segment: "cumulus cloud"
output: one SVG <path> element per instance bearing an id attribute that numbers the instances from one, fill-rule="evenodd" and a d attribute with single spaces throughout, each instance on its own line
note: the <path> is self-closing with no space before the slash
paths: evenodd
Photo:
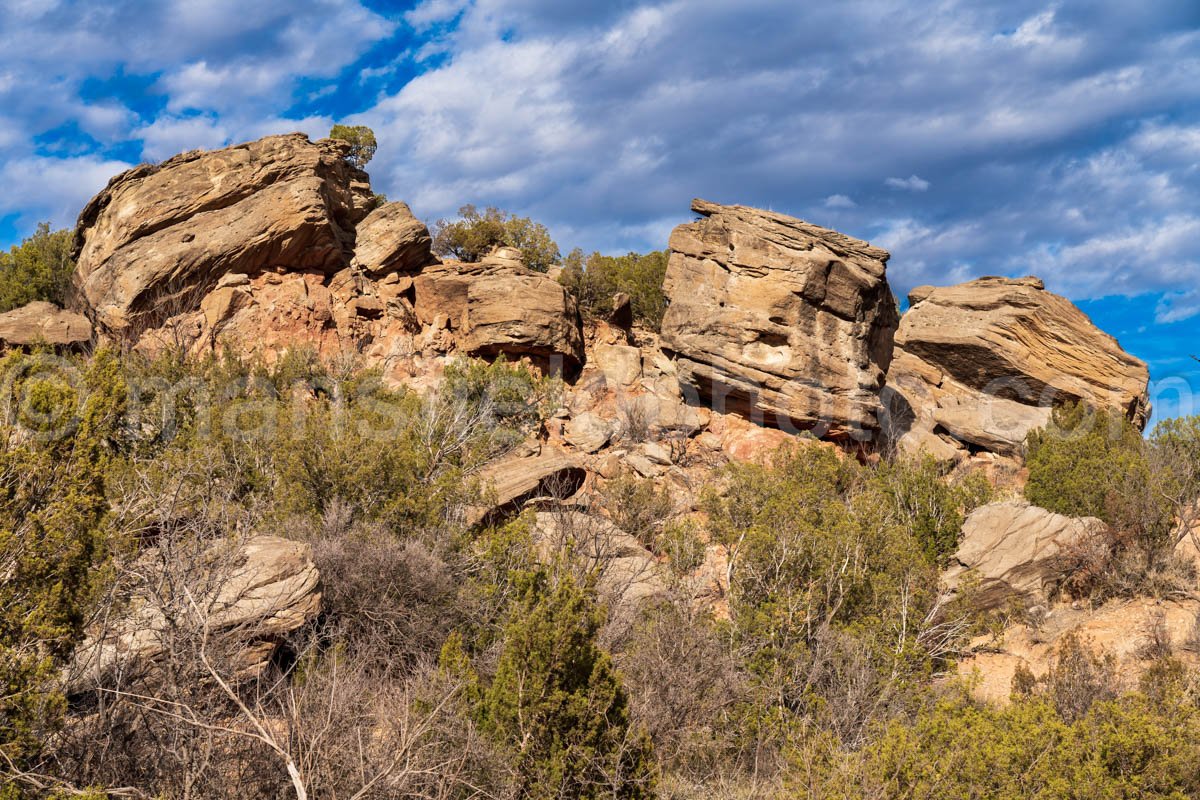
<path id="1" fill-rule="evenodd" d="M 733 6 L 720 0 L 651 0 L 563 5 L 552 0 L 427 0 L 408 16 L 412 24 L 435 30 L 439 57 L 427 71 L 355 118 L 376 128 L 382 145 L 371 170 L 382 191 L 408 199 L 428 219 L 451 214 L 463 202 L 501 205 L 543 219 L 564 244 L 615 250 L 664 246 L 666 237 L 639 225 L 648 219 L 685 221 L 692 196 L 773 208 L 836 226 L 893 250 L 889 270 L 900 292 L 919 282 L 945 282 L 985 274 L 1044 273 L 1051 287 L 1080 299 L 1111 293 L 1141 294 L 1198 288 L 1191 210 L 1200 204 L 1196 102 L 1200 97 L 1200 40 L 1193 17 L 1168 0 L 1153 0 L 1135 10 L 1115 0 L 1102 0 L 1089 11 L 1032 0 L 1001 4 L 962 0 L 915 4 L 896 0 L 856 4 L 805 4 L 785 10 L 771 0 L 748 0 Z"/>
<path id="2" fill-rule="evenodd" d="M 0 104 L 5 110 L 0 126 L 0 163 L 5 174 L 21 180 L 19 195 L 10 183 L 0 206 L 18 213 L 26 230 L 30 220 L 49 218 L 59 223 L 75 213 L 104 180 L 96 180 L 95 170 L 119 171 L 131 160 L 156 160 L 186 149 L 218 146 L 260 129 L 263 120 L 276 120 L 277 130 L 293 130 L 305 121 L 282 118 L 303 82 L 336 76 L 375 43 L 392 34 L 397 25 L 354 0 L 328 0 L 299 4 L 277 0 L 178 0 L 96 3 L 4 1 L 0 15 Z M 28 172 L 33 167 L 46 169 L 41 181 Z"/>

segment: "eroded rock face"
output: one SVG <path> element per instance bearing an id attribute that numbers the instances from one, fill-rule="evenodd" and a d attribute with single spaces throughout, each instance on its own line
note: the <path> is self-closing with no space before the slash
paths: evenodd
<path id="1" fill-rule="evenodd" d="M 312 621 L 321 608 L 320 578 L 308 545 L 272 536 L 255 536 L 239 546 L 214 545 L 205 550 L 190 550 L 191 559 L 161 556 L 155 549 L 143 555 L 130 573 L 136 577 L 124 615 L 91 632 L 76 651 L 68 677 L 68 693 L 84 692 L 117 681 L 127 684 L 153 679 L 161 660 L 171 656 L 171 637 L 209 635 L 213 656 L 220 655 L 223 669 L 231 669 L 237 678 L 250 679 L 262 673 L 282 638 Z"/>
<path id="2" fill-rule="evenodd" d="M 79 314 L 63 310 L 50 302 L 36 301 L 19 308 L 0 314 L 0 346 L 29 346 L 39 344 L 46 344 L 57 347 L 76 347 L 89 342 L 92 336 L 92 327 L 87 318 Z"/>
<path id="3" fill-rule="evenodd" d="M 226 272 L 253 274 L 272 268 L 332 273 L 350 264 L 356 225 L 366 214 L 371 198 L 365 174 L 346 163 L 347 143 L 330 140 L 312 142 L 303 134 L 273 136 L 220 150 L 187 152 L 157 165 L 142 165 L 115 177 L 84 209 L 77 222 L 75 248 L 77 267 L 73 282 L 71 307 L 88 315 L 102 330 L 119 333 L 149 317 L 160 319 L 193 308 L 199 296 L 212 289 Z"/>
<path id="4" fill-rule="evenodd" d="M 904 316 L 895 338 L 896 350 L 884 392 L 890 435 L 905 450 L 929 449 L 935 437 L 951 447 L 964 446 L 1007 455 L 1016 454 L 1029 431 L 1048 424 L 1053 406 L 1081 400 L 1097 408 L 1114 409 L 1142 428 L 1149 417 L 1148 370 L 1145 363 L 1124 352 L 1114 338 L 1101 331 L 1070 301 L 1047 291 L 1039 279 L 983 278 L 956 286 L 940 288 L 920 287 L 910 294 L 911 308 Z"/>
<path id="5" fill-rule="evenodd" d="M 950 589 L 960 589 L 966 580 L 977 581 L 972 599 L 974 606 L 983 610 L 998 608 L 1014 598 L 1032 602 L 1046 602 L 1050 590 L 1063 578 L 1063 556 L 1067 550 L 1104 531 L 1104 523 L 1094 518 L 1074 518 L 1060 515 L 1022 501 L 1007 501 L 983 506 L 971 513 L 964 523 L 960 545 L 943 577 L 943 583 Z"/>
<path id="6" fill-rule="evenodd" d="M 879 393 L 890 359 L 898 313 L 884 273 L 888 252 L 855 239 L 787 216 L 740 206 L 725 206 L 696 199 L 691 208 L 704 218 L 675 228 L 670 240 L 671 255 L 663 288 L 670 301 L 662 326 L 662 343 L 676 354 L 681 379 L 695 387 L 719 409 L 725 408 L 766 424 L 810 430 L 834 437 L 868 438 L 878 426 Z"/>

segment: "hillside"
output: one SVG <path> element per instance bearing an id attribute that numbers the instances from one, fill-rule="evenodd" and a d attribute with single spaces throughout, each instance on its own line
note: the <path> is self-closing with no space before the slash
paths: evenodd
<path id="1" fill-rule="evenodd" d="M 496 246 L 470 263 L 434 255 L 435 237 L 406 204 L 377 197 L 343 141 L 292 134 L 177 156 L 118 175 L 81 211 L 72 241 L 73 272 L 61 307 L 39 300 L 0 315 L 6 400 L 0 471 L 0 682 L 9 688 L 0 700 L 0 797 L 333 798 L 1200 797 L 1200 595 L 1200 420 L 1173 420 L 1149 432 L 1148 367 L 1037 278 L 980 277 L 956 286 L 915 288 L 902 316 L 887 280 L 887 250 L 783 214 L 698 199 L 668 240 L 660 324 L 650 324 L 627 293 L 584 297 L 569 268 L 532 269 L 519 247 Z"/>

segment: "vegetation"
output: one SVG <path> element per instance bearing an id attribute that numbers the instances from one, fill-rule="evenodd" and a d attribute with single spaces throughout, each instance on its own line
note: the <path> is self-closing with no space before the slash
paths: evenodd
<path id="1" fill-rule="evenodd" d="M 72 243 L 72 232 L 68 230 L 51 231 L 49 223 L 41 223 L 34 234 L 11 248 L 8 253 L 0 253 L 0 313 L 40 300 L 62 305 L 75 264 L 71 257 Z"/>
<path id="2" fill-rule="evenodd" d="M 1191 569 L 1176 557 L 1175 548 L 1197 521 L 1196 501 L 1200 496 L 1200 431 L 1195 418 L 1167 421 L 1146 440 L 1123 416 L 1077 404 L 1056 409 L 1050 427 L 1031 433 L 1027 442 L 1029 478 L 1025 493 L 1029 501 L 1060 514 L 1097 517 L 1107 523 L 1109 532 L 1100 540 L 1083 543 L 1067 557 L 1072 560 L 1068 588 L 1073 594 L 1097 596 L 1170 593 L 1191 580 Z"/>
<path id="3" fill-rule="evenodd" d="M 462 361 L 450 366 L 438 391 L 426 396 L 386 388 L 375 372 L 326 365 L 310 353 L 295 350 L 274 361 L 165 354 L 153 360 L 102 350 L 88 357 L 10 353 L 0 364 L 7 380 L 0 486 L 0 798 L 113 797 L 602 798 L 812 797 L 817 798 L 1196 797 L 1200 734 L 1197 673 L 1178 659 L 1170 635 L 1151 636 L 1144 649 L 1149 669 L 1136 686 L 1084 640 L 1063 639 L 1047 675 L 1019 672 L 1007 707 L 981 705 L 950 677 L 976 622 L 967 609 L 937 590 L 937 576 L 967 513 L 991 497 L 987 485 L 919 459 L 863 464 L 828 446 L 799 440 L 766 464 L 730 464 L 700 488 L 702 515 L 681 521 L 673 494 L 651 482 L 618 477 L 566 509 L 526 513 L 492 526 L 468 526 L 464 512 L 482 499 L 476 479 L 481 465 L 540 431 L 560 404 L 561 384 L 519 363 Z M 1030 441 L 1031 492 L 1049 504 L 1101 512 L 1118 533 L 1107 551 L 1136 592 L 1162 563 L 1147 558 L 1180 538 L 1180 518 L 1161 530 L 1146 497 L 1161 497 L 1177 515 L 1200 495 L 1200 422 L 1184 419 L 1162 425 L 1143 444 L 1120 431 L 1101 444 L 1070 408 Z M 237 546 L 259 533 L 307 542 L 321 575 L 324 604 L 320 618 L 291 635 L 260 679 L 241 678 L 243 649 L 229 645 L 197 593 L 238 573 Z M 67 690 L 65 669 L 87 631 L 124 613 L 132 598 L 163 619 L 162 662 L 152 681 L 101 675 L 95 690 Z M 622 604 L 589 539 L 548 552 L 538 531 L 548 518 L 587 519 L 585 513 L 610 518 L 669 563 L 664 594 L 636 609 Z M 727 591 L 717 604 L 695 603 L 695 570 L 715 544 L 728 552 Z M 1124 472 L 1117 481 L 1096 470 L 1087 448 L 1105 448 Z M 1101 496 L 1085 476 L 1106 480 Z"/>
<path id="4" fill-rule="evenodd" d="M 629 253 L 623 256 L 605 256 L 595 252 L 585 258 L 581 250 L 575 249 L 566 258 L 560 280 L 576 298 L 585 315 L 604 318 L 612 311 L 612 297 L 618 293 L 626 293 L 630 298 L 635 322 L 654 330 L 659 329 L 666 306 L 666 299 L 662 289 L 668 258 L 668 251 L 657 251 L 646 254 Z"/>
<path id="5" fill-rule="evenodd" d="M 349 143 L 350 149 L 347 159 L 355 168 L 362 169 L 371 161 L 377 150 L 377 142 L 375 134 L 372 129 L 366 126 L 351 126 L 340 124 L 335 124 L 330 131 L 329 138 L 341 140 Z"/>
<path id="6" fill-rule="evenodd" d="M 452 257 L 465 262 L 477 262 L 499 245 L 520 249 L 525 265 L 534 270 L 544 272 L 561 259 L 560 252 L 545 226 L 528 218 L 516 216 L 494 207 L 489 207 L 481 211 L 469 204 L 459 208 L 459 220 L 438 220 L 433 231 L 433 252 L 444 257 Z"/>

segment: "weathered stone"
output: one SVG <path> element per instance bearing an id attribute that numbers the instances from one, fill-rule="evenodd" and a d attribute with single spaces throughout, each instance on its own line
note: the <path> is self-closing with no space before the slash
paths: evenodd
<path id="1" fill-rule="evenodd" d="M 981 610 L 999 608 L 1012 598 L 1044 603 L 1050 591 L 1064 576 L 1063 556 L 1070 548 L 1085 543 L 1088 538 L 1103 533 L 1105 524 L 1095 518 L 1074 518 L 1056 514 L 1023 501 L 1006 501 L 980 507 L 970 514 L 964 524 L 959 547 L 943 577 L 944 586 L 953 590 L 960 588 L 969 574 L 978 582 L 971 601 Z"/>
<path id="2" fill-rule="evenodd" d="M 365 212 L 356 171 L 345 159 L 348 145 L 330 139 L 312 143 L 303 133 L 269 137 L 216 151 L 191 151 L 156 165 L 142 165 L 115 177 L 81 212 L 75 234 L 76 269 L 71 294 L 71 307 L 89 315 L 103 331 L 119 332 L 147 317 L 155 320 L 197 309 L 201 295 L 214 288 L 221 277 L 230 272 L 252 275 L 272 267 L 332 273 L 348 264 L 354 242 L 354 227 Z"/>
<path id="3" fill-rule="evenodd" d="M 583 361 L 583 343 L 578 310 L 574 300 L 561 285 L 538 273 L 524 271 L 481 275 L 469 281 L 461 347 L 471 354 L 490 357 L 502 354 L 513 356 L 529 356 L 552 368 L 568 371 L 576 369 Z"/>
<path id="4" fill-rule="evenodd" d="M 868 437 L 878 426 L 878 396 L 890 359 L 898 313 L 884 274 L 888 253 L 859 240 L 787 216 L 740 206 L 723 206 L 696 199 L 691 207 L 704 219 L 677 227 L 670 238 L 671 254 L 663 288 L 670 302 L 662 325 L 663 346 L 675 352 L 681 379 L 690 382 L 720 410 L 728 410 L 767 424 L 813 429 L 832 437 Z"/>
<path id="5" fill-rule="evenodd" d="M 196 636 L 209 635 L 214 649 L 233 654 L 232 668 L 240 678 L 254 678 L 265 669 L 272 653 L 285 636 L 314 620 L 321 607 L 320 577 L 308 545 L 272 536 L 256 536 L 233 550 L 225 544 L 211 546 L 194 564 L 181 564 L 174 560 L 164 566 L 155 549 L 140 558 L 133 573 L 142 577 L 133 588 L 126 613 L 118 619 L 104 620 L 105 627 L 93 629 L 76 651 L 68 675 L 68 692 L 79 693 L 104 685 L 118 675 L 125 683 L 153 678 L 157 664 L 168 655 L 165 638 L 179 619 L 169 620 L 176 612 L 196 626 Z M 160 577 L 170 571 L 171 580 Z"/>
<path id="6" fill-rule="evenodd" d="M 564 437 L 567 442 L 583 452 L 588 453 L 594 453 L 604 447 L 612 437 L 612 425 L 595 414 L 588 411 L 574 417 L 565 424 Z"/>
<path id="7" fill-rule="evenodd" d="M 533 533 L 534 542 L 541 558 L 549 561 L 561 552 L 571 552 L 574 557 L 582 559 L 597 569 L 597 588 L 602 597 L 614 601 L 617 606 L 631 608 L 649 599 L 664 595 L 667 589 L 665 578 L 654 556 L 634 537 L 604 519 L 572 511 L 538 512 Z"/>
<path id="8" fill-rule="evenodd" d="M 883 395 L 888 411 L 888 434 L 902 449 L 917 450 L 930 432 L 948 436 L 972 447 L 1007 455 L 1017 454 L 1029 431 L 1048 424 L 1053 406 L 1081 400 L 1095 407 L 1116 410 L 1141 428 L 1149 415 L 1147 366 L 1122 350 L 1114 338 L 1102 332 L 1070 301 L 1046 291 L 1039 279 L 984 278 L 956 286 L 942 288 L 920 287 L 910 295 L 912 306 L 903 318 L 895 339 L 896 351 Z"/>
<path id="9" fill-rule="evenodd" d="M 368 275 L 375 277 L 398 272 L 415 272 L 434 261 L 431 251 L 432 239 L 426 226 L 414 216 L 409 207 L 404 202 L 391 202 L 380 205 L 357 225 L 353 265 Z"/>
<path id="10" fill-rule="evenodd" d="M 593 348 L 592 357 L 593 362 L 612 386 L 630 386 L 636 382 L 641 375 L 642 367 L 642 355 L 638 348 L 626 345 L 597 343 Z"/>
<path id="11" fill-rule="evenodd" d="M 90 342 L 93 328 L 87 318 L 79 314 L 64 310 L 49 302 L 35 301 L 19 308 L 0 314 L 0 346 L 26 346 L 45 344 L 60 347 L 74 347 Z"/>
<path id="12" fill-rule="evenodd" d="M 548 494 L 555 496 L 567 496 L 577 491 L 585 477 L 585 472 L 576 460 L 560 449 L 546 445 L 535 454 L 515 453 L 494 462 L 484 468 L 480 475 L 480 484 L 486 503 L 468 508 L 465 515 L 468 524 L 474 525 L 517 508 L 523 500 L 535 495 Z"/>

